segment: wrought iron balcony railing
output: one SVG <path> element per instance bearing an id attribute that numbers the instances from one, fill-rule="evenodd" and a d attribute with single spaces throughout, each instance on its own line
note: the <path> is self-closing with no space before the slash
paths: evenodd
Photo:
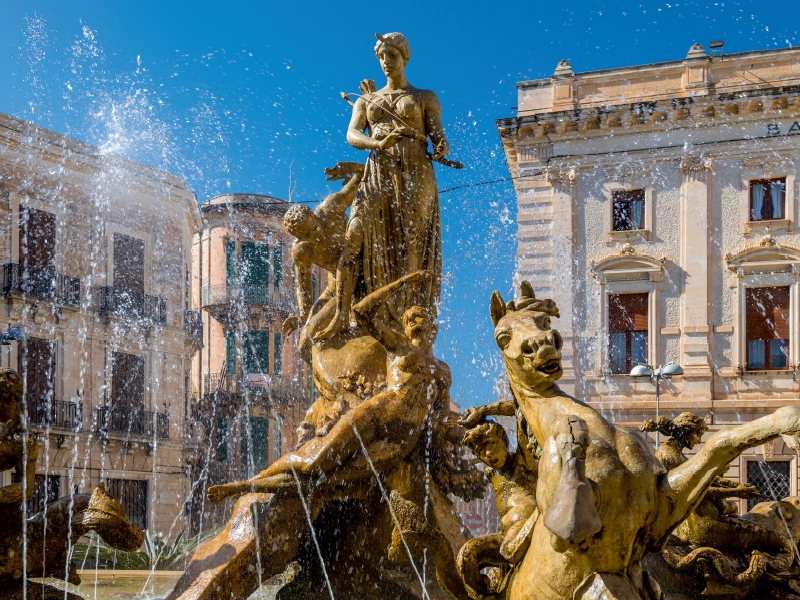
<path id="1" fill-rule="evenodd" d="M 43 427 L 51 427 L 75 430 L 80 430 L 82 426 L 82 406 L 78 403 L 67 401 L 60 401 L 34 396 L 26 396 L 26 403 L 29 423 Z"/>
<path id="2" fill-rule="evenodd" d="M 311 385 L 311 389 L 305 384 L 288 377 L 275 377 L 265 381 L 261 376 L 250 381 L 240 373 L 234 375 L 217 373 L 204 376 L 204 394 L 212 394 L 218 391 L 234 394 L 242 394 L 246 393 L 257 396 L 267 396 L 272 395 L 280 399 L 289 400 L 304 400 L 308 402 L 313 402 L 315 395 L 315 391 Z"/>
<path id="3" fill-rule="evenodd" d="M 94 296 L 95 308 L 102 314 L 111 314 L 117 316 L 127 316 L 150 320 L 158 324 L 165 325 L 167 320 L 166 299 L 160 298 L 141 293 L 128 291 L 111 286 L 95 287 Z"/>
<path id="4" fill-rule="evenodd" d="M 158 413 L 141 410 L 135 410 L 119 409 L 111 407 L 96 408 L 96 426 L 99 433 L 104 436 L 110 433 L 139 436 L 151 438 L 156 437 L 162 439 L 169 439 L 169 417 L 167 413 Z"/>
<path id="5" fill-rule="evenodd" d="M 236 286 L 218 285 L 202 287 L 202 306 L 206 307 L 237 304 L 271 306 L 288 311 L 295 310 L 296 299 L 292 290 L 284 286 L 277 290 L 271 285 L 249 285 L 245 284 Z"/>
<path id="6" fill-rule="evenodd" d="M 3 296 L 14 292 L 54 301 L 66 306 L 72 306 L 76 307 L 80 305 L 81 286 L 80 279 L 64 275 L 51 271 L 27 267 L 14 263 L 7 263 L 2 266 L 2 285 L 1 289 Z"/>
<path id="7" fill-rule="evenodd" d="M 202 315 L 196 311 L 184 311 L 184 329 L 189 337 L 195 339 L 202 339 L 203 333 L 203 328 Z"/>

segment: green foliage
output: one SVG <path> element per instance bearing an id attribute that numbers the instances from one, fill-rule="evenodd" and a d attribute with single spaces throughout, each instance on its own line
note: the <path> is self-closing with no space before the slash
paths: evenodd
<path id="1" fill-rule="evenodd" d="M 94 534 L 87 535 L 88 543 L 76 543 L 73 550 L 73 560 L 80 565 L 88 563 L 103 568 L 110 568 L 122 570 L 181 570 L 185 569 L 192 555 L 198 546 L 217 534 L 219 530 L 211 530 L 184 540 L 185 530 L 182 530 L 170 544 L 169 538 L 163 539 L 158 535 L 145 530 L 145 541 L 141 550 L 127 552 L 114 549 Z"/>

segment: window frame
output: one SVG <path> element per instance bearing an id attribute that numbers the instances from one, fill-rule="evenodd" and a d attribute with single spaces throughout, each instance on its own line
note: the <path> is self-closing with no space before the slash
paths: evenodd
<path id="1" fill-rule="evenodd" d="M 791 286 L 785 285 L 765 285 L 748 287 L 744 288 L 744 337 L 745 341 L 743 350 L 744 352 L 744 366 L 747 371 L 783 371 L 792 369 L 790 359 L 793 350 L 792 345 L 792 320 L 791 316 L 792 310 L 792 291 Z M 748 333 L 747 319 L 748 303 L 748 297 L 751 292 L 755 290 L 778 289 L 778 288 L 787 290 L 788 297 L 786 310 L 789 320 L 788 327 L 789 331 L 786 340 L 788 348 L 786 355 L 786 364 L 782 367 L 772 367 L 770 347 L 772 341 L 777 341 L 785 338 L 778 338 L 761 340 L 751 339 Z M 769 343 L 765 344 L 764 351 L 764 366 L 760 368 L 750 366 L 750 341 L 764 341 Z"/>
<path id="2" fill-rule="evenodd" d="M 764 179 L 753 179 L 749 180 L 749 222 L 754 223 L 761 223 L 765 221 L 781 221 L 786 220 L 786 197 L 787 187 L 786 176 L 774 178 Z M 763 210 L 765 215 L 765 219 L 753 219 L 753 193 L 755 185 L 765 185 L 764 205 Z M 782 216 L 777 218 L 771 217 L 772 209 L 772 183 L 781 182 L 783 189 L 783 194 L 781 212 Z"/>
<path id="3" fill-rule="evenodd" d="M 627 190 L 612 190 L 612 221 L 611 219 L 612 233 L 641 231 L 645 229 L 646 216 L 647 212 L 646 199 L 646 193 L 644 188 Z M 627 204 L 627 215 L 626 220 L 629 227 L 622 229 L 616 229 L 617 217 L 617 204 Z M 640 227 L 633 227 L 632 217 L 633 211 L 633 203 L 638 201 L 642 202 L 642 214 Z"/>
<path id="4" fill-rule="evenodd" d="M 769 232 L 771 235 L 790 234 L 794 232 L 796 207 L 795 194 L 795 176 L 796 170 L 794 162 L 791 158 L 782 157 L 769 159 L 762 157 L 743 159 L 743 167 L 740 173 L 740 234 L 747 239 L 753 235 L 763 235 Z M 782 219 L 769 219 L 758 221 L 751 221 L 751 182 L 765 181 L 780 179 L 785 179 L 784 196 L 784 210 Z"/>
<path id="5" fill-rule="evenodd" d="M 644 175 L 635 175 L 625 179 L 625 181 L 608 181 L 603 186 L 603 194 L 605 198 L 604 223 L 604 243 L 609 246 L 616 242 L 634 242 L 638 240 L 652 242 L 653 236 L 653 215 L 654 187 L 651 176 Z M 643 227 L 638 229 L 614 231 L 614 192 L 632 192 L 638 190 L 644 190 Z"/>
<path id="6" fill-rule="evenodd" d="M 765 450 L 765 445 L 758 446 L 751 452 L 741 454 L 738 460 L 732 463 L 733 468 L 738 468 L 739 474 L 738 479 L 734 474 L 733 479 L 737 479 L 743 483 L 747 482 L 748 463 L 760 461 L 769 462 L 782 461 L 786 461 L 790 462 L 789 476 L 790 492 L 791 497 L 798 495 L 798 465 L 797 460 L 798 456 L 793 450 L 789 449 L 780 438 L 772 442 L 774 452 L 767 456 Z M 748 502 L 746 498 L 738 500 L 741 515 L 748 512 Z"/>
<path id="7" fill-rule="evenodd" d="M 633 358 L 633 334 L 644 332 L 645 336 L 645 353 L 644 362 L 647 364 L 653 364 L 648 359 L 649 355 L 648 351 L 650 343 L 650 327 L 649 318 L 650 306 L 649 292 L 628 292 L 626 293 L 610 293 L 606 294 L 608 321 L 608 351 L 608 360 L 607 364 L 609 372 L 614 375 L 629 374 L 631 370 L 638 362 L 634 363 Z M 646 305 L 648 326 L 646 330 L 632 329 L 614 329 L 611 320 L 611 315 L 612 309 L 611 305 L 613 297 L 624 296 L 634 296 L 644 296 L 644 300 Z M 612 350 L 613 348 L 613 335 L 622 333 L 625 334 L 626 340 L 625 358 L 626 366 L 623 371 L 614 371 L 613 366 Z"/>
<path id="8" fill-rule="evenodd" d="M 776 244 L 765 243 L 755 246 L 748 246 L 737 252 L 728 254 L 725 260 L 730 273 L 727 285 L 734 290 L 733 305 L 733 349 L 731 361 L 731 373 L 757 379 L 764 370 L 747 370 L 746 302 L 747 290 L 752 288 L 771 287 L 789 287 L 789 338 L 788 369 L 770 370 L 770 389 L 774 391 L 776 383 L 775 377 L 785 377 L 787 386 L 792 379 L 792 369 L 798 362 L 798 344 L 800 340 L 798 333 L 798 318 L 800 311 L 800 251 L 789 247 L 780 247 Z M 748 389 L 753 389 L 754 383 L 750 383 Z"/>

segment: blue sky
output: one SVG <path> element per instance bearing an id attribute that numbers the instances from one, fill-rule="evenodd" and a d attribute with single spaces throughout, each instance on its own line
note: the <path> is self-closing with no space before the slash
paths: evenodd
<path id="1" fill-rule="evenodd" d="M 613 1 L 560 3 L 478 2 L 203 2 L 154 1 L 56 2 L 4 0 L 0 36 L 0 111 L 182 175 L 201 201 L 224 192 L 264 193 L 288 199 L 292 173 L 294 201 L 319 200 L 339 185 L 326 183 L 322 170 L 338 160 L 362 160 L 366 157 L 343 140 L 350 113 L 338 92 L 355 91 L 363 78 L 383 79 L 373 52 L 374 32 L 402 31 L 408 37 L 413 55 L 406 71 L 411 84 L 436 91 L 442 103 L 444 122 L 454 157 L 467 165 L 461 172 L 437 166 L 440 190 L 508 176 L 494 123 L 496 118 L 511 116 L 516 100 L 516 81 L 550 75 L 560 59 L 569 58 L 576 72 L 683 58 L 692 43 L 723 39 L 727 53 L 800 44 L 800 4 L 796 0 L 639 2 Z M 488 319 L 488 296 L 494 288 L 510 296 L 515 259 L 515 199 L 510 183 L 460 188 L 441 195 L 444 232 L 445 280 L 437 354 L 449 363 L 454 373 L 453 396 L 463 406 L 492 401 L 494 381 L 502 370 Z"/>

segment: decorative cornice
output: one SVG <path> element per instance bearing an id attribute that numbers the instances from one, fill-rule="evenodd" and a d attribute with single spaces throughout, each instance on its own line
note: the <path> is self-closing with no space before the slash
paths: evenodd
<path id="1" fill-rule="evenodd" d="M 663 273 L 667 263 L 667 259 L 664 255 L 660 256 L 644 251 L 640 248 L 629 243 L 626 243 L 621 246 L 606 253 L 590 263 L 590 270 L 596 276 L 601 276 L 605 271 L 612 270 L 617 266 L 628 266 L 628 270 L 632 269 L 634 270 L 638 269 L 643 272 L 649 272 L 656 271 L 660 274 Z"/>
<path id="2" fill-rule="evenodd" d="M 726 253 L 724 257 L 727 268 L 735 272 L 751 259 L 755 259 L 751 263 L 763 262 L 768 263 L 777 260 L 786 260 L 800 263 L 800 245 L 789 241 L 779 242 L 769 234 L 765 234 L 762 239 L 744 244 L 734 251 Z"/>

